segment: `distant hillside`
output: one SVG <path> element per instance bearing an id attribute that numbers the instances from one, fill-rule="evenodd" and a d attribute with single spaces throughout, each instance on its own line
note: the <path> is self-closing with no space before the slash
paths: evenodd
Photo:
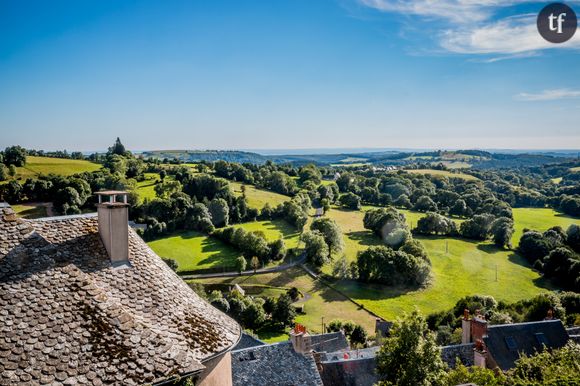
<path id="1" fill-rule="evenodd" d="M 519 167 L 538 166 L 569 161 L 573 159 L 567 155 L 547 154 L 542 153 L 522 154 L 494 153 L 478 150 L 434 151 L 417 152 L 401 151 L 381 151 L 357 153 L 313 154 L 263 155 L 247 151 L 201 150 L 159 150 L 142 152 L 143 157 L 173 160 L 177 159 L 183 162 L 215 161 L 220 160 L 231 162 L 262 164 L 269 160 L 276 163 L 291 163 L 297 165 L 312 163 L 323 166 L 327 165 L 338 166 L 357 166 L 368 165 L 402 166 L 416 164 L 436 165 L 441 163 L 451 169 L 464 169 L 468 168 L 489 169 L 512 167 Z"/>
<path id="2" fill-rule="evenodd" d="M 167 159 L 170 160 L 177 159 L 183 162 L 215 161 L 222 160 L 230 162 L 262 164 L 266 162 L 268 158 L 264 156 L 254 153 L 242 151 L 205 150 L 158 150 L 156 151 L 146 151 L 141 154 L 147 158 Z"/>

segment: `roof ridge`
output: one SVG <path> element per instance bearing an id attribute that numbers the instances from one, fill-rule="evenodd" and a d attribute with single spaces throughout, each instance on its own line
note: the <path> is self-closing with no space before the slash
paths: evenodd
<path id="1" fill-rule="evenodd" d="M 36 219 L 25 219 L 25 221 L 32 222 L 41 222 L 60 221 L 76 219 L 82 219 L 95 218 L 99 215 L 95 212 L 90 213 L 78 214 L 71 215 L 55 216 L 38 218 Z"/>
<path id="2" fill-rule="evenodd" d="M 517 326 L 526 325 L 537 324 L 553 322 L 559 322 L 563 325 L 562 321 L 559 319 L 553 319 L 549 320 L 533 321 L 527 322 L 513 323 L 505 324 L 501 324 L 489 325 L 488 328 L 489 329 L 501 327 Z"/>

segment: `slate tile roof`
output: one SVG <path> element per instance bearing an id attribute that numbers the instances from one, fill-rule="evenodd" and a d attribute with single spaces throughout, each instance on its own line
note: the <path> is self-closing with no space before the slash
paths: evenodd
<path id="1" fill-rule="evenodd" d="M 335 332 L 333 333 L 327 333 L 323 334 L 311 335 L 311 344 L 312 350 L 319 352 L 335 352 L 345 350 L 349 350 L 350 347 L 346 338 L 343 332 Z"/>
<path id="2" fill-rule="evenodd" d="M 314 358 L 311 354 L 303 355 L 295 352 L 291 343 L 288 341 L 274 344 L 248 348 L 232 352 L 232 373 L 234 386 L 262 386 L 266 385 L 287 386 L 322 386 L 322 381 L 318 372 Z"/>
<path id="3" fill-rule="evenodd" d="M 234 348 L 231 350 L 239 350 L 247 348 L 261 346 L 266 344 L 262 341 L 244 332 L 242 332 L 241 338 Z"/>
<path id="4" fill-rule="evenodd" d="M 547 320 L 545 321 L 489 326 L 487 330 L 487 335 L 484 339 L 485 344 L 489 353 L 497 364 L 502 370 L 507 370 L 514 367 L 516 361 L 522 352 L 527 355 L 531 355 L 542 350 L 544 344 L 549 348 L 561 348 L 568 342 L 568 335 L 565 328 L 560 320 Z"/>
<path id="5" fill-rule="evenodd" d="M 198 297 L 133 231 L 129 230 L 130 268 L 113 269 L 99 236 L 96 216 L 76 216 L 37 220 L 18 219 L 10 207 L 1 204 L 0 209 L 0 385 L 72 384 L 139 384 L 160 382 L 176 374 L 186 374 L 203 369 L 203 361 L 234 346 L 238 342 L 241 331 L 237 323 Z"/>

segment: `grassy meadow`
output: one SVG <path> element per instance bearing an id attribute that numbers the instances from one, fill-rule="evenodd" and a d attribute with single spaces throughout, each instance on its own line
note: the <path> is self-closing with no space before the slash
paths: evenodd
<path id="1" fill-rule="evenodd" d="M 257 188 L 253 185 L 245 184 L 246 188 L 246 197 L 248 201 L 248 205 L 253 208 L 262 209 L 267 202 L 270 206 L 274 207 L 286 201 L 290 200 L 290 197 L 277 193 Z M 230 185 L 232 188 L 235 195 L 238 196 L 242 195 L 242 183 L 230 181 Z"/>
<path id="2" fill-rule="evenodd" d="M 157 197 L 154 188 L 157 181 L 161 181 L 158 173 L 145 173 L 145 180 L 137 182 L 137 192 L 139 196 L 142 200 L 147 199 L 151 200 Z"/>
<path id="3" fill-rule="evenodd" d="M 416 306 L 424 313 L 429 313 L 452 307 L 458 299 L 467 295 L 484 294 L 494 296 L 497 300 L 514 301 L 531 297 L 547 289 L 551 289 L 550 284 L 541 279 L 539 274 L 531 269 L 525 260 L 513 252 L 498 249 L 490 243 L 480 243 L 457 239 L 429 237 L 418 237 L 428 251 L 432 264 L 433 276 L 431 284 L 426 289 L 411 289 L 359 283 L 352 281 L 341 281 L 336 283 L 337 287 L 370 310 L 387 319 L 392 319 L 404 312 L 409 312 Z"/>
<path id="4" fill-rule="evenodd" d="M 444 176 L 450 178 L 459 178 L 467 180 L 478 180 L 478 178 L 469 174 L 452 172 L 444 170 L 426 169 L 407 169 L 406 172 L 418 174 L 427 174 L 437 176 Z"/>
<path id="5" fill-rule="evenodd" d="M 174 259 L 178 264 L 178 271 L 193 271 L 207 269 L 214 269 L 222 267 L 227 271 L 232 271 L 236 258 L 241 255 L 239 251 L 215 238 L 199 232 L 190 231 L 186 232 L 179 232 L 169 236 L 149 242 L 149 246 L 161 257 Z M 282 220 L 275 220 L 271 221 L 257 221 L 232 225 L 236 227 L 240 227 L 250 231 L 261 231 L 269 242 L 283 237 L 287 248 L 294 248 L 298 246 L 299 240 L 299 234 L 295 228 Z M 270 265 L 280 265 L 282 261 L 272 261 Z"/>
<path id="6" fill-rule="evenodd" d="M 418 237 L 427 250 L 433 265 L 433 279 L 429 287 L 422 289 L 396 288 L 377 285 L 362 284 L 352 281 L 343 281 L 336 283 L 339 288 L 368 309 L 386 318 L 392 318 L 404 311 L 410 311 L 416 304 L 425 314 L 451 306 L 460 298 L 470 294 L 489 294 L 501 300 L 512 301 L 530 297 L 552 287 L 550 283 L 543 280 L 537 272 L 533 271 L 527 262 L 514 252 L 497 248 L 490 242 L 478 242 L 460 239 L 440 237 Z M 382 241 L 363 227 L 364 212 L 333 208 L 326 214 L 339 224 L 345 236 L 345 255 L 349 261 L 355 261 L 358 252 L 372 245 L 380 245 Z M 513 209 L 516 222 L 516 233 L 513 240 L 518 240 L 524 227 L 545 230 L 554 225 L 566 226 L 580 221 L 560 214 L 550 209 L 526 208 Z M 423 213 L 403 211 L 410 226 L 414 226 Z M 331 266 L 325 266 L 322 272 L 331 273 Z M 366 211 L 372 207 L 362 207 Z M 459 223 L 463 220 L 454 220 Z"/>
<path id="7" fill-rule="evenodd" d="M 149 242 L 148 244 L 155 253 L 161 257 L 174 259 L 178 264 L 178 271 L 192 271 L 202 269 L 228 267 L 228 271 L 235 264 L 235 260 L 240 254 L 238 251 L 215 238 L 210 237 L 202 233 L 194 231 L 187 231 L 174 234 L 170 236 Z"/>
<path id="8" fill-rule="evenodd" d="M 232 225 L 235 227 L 240 227 L 250 232 L 258 231 L 263 233 L 267 241 L 272 241 L 283 238 L 287 248 L 294 248 L 298 247 L 300 234 L 294 227 L 283 220 L 269 220 L 265 221 L 256 221 Z"/>
<path id="9" fill-rule="evenodd" d="M 580 219 L 571 217 L 556 211 L 550 208 L 513 208 L 513 213 L 515 224 L 515 231 L 512 240 L 513 246 L 517 245 L 522 235 L 525 228 L 540 231 L 544 231 L 554 226 L 560 226 L 565 230 L 572 224 L 580 224 Z"/>
<path id="10" fill-rule="evenodd" d="M 41 174 L 54 174 L 66 176 L 84 172 L 90 172 L 98 170 L 103 166 L 99 164 L 84 160 L 77 160 L 46 157 L 28 156 L 26 166 L 16 168 L 17 173 L 15 178 L 24 179 L 35 177 Z"/>

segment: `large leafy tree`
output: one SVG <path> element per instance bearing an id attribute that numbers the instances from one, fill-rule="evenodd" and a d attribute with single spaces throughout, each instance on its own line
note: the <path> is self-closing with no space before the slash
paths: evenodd
<path id="1" fill-rule="evenodd" d="M 329 261 L 330 257 L 329 249 L 324 237 L 319 231 L 314 231 L 304 232 L 300 239 L 305 243 L 305 248 L 307 257 L 309 261 L 317 267 L 321 267 L 322 266 Z"/>
<path id="2" fill-rule="evenodd" d="M 391 330 L 391 336 L 386 339 L 377 356 L 377 371 L 381 380 L 378 385 L 408 385 L 427 386 L 444 385 L 446 377 L 445 366 L 441 358 L 439 349 L 436 343 L 434 333 L 428 329 L 426 321 L 419 311 L 415 310 L 410 315 L 406 315 L 395 322 Z"/>
<path id="3" fill-rule="evenodd" d="M 314 220 L 311 226 L 311 230 L 315 230 L 320 232 L 332 253 L 339 253 L 343 251 L 344 247 L 343 233 L 337 223 L 332 219 L 324 217 L 325 218 L 319 218 Z"/>
<path id="4" fill-rule="evenodd" d="M 430 273 L 430 266 L 428 261 L 422 258 L 400 251 L 396 251 L 389 247 L 385 246 L 373 246 L 358 254 L 357 260 L 358 272 L 360 280 L 364 281 L 381 283 L 389 285 L 422 285 L 429 279 Z"/>
<path id="5" fill-rule="evenodd" d="M 273 322 L 278 323 L 284 326 L 288 326 L 291 325 L 296 315 L 295 309 L 292 303 L 290 296 L 286 294 L 281 294 L 277 300 L 274 309 L 272 313 L 272 318 Z"/>
<path id="6" fill-rule="evenodd" d="M 4 152 L 3 161 L 5 165 L 13 165 L 18 167 L 24 166 L 26 162 L 26 157 L 27 153 L 25 149 L 20 146 L 12 146 L 6 148 Z"/>
<path id="7" fill-rule="evenodd" d="M 512 219 L 507 217 L 500 217 L 493 221 L 491 225 L 491 234 L 494 242 L 497 246 L 502 247 L 506 246 L 511 248 L 511 238 L 514 232 L 514 223 Z"/>

